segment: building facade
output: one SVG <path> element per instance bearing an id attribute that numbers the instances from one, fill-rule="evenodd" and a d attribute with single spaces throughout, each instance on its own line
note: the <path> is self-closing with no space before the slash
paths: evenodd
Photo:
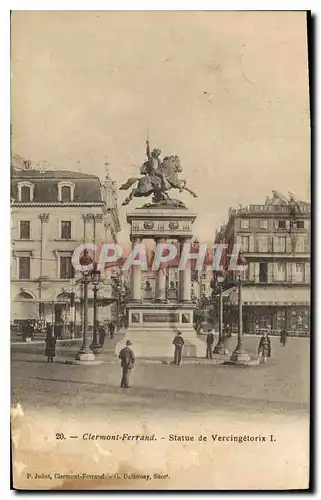
<path id="1" fill-rule="evenodd" d="M 117 205 L 117 192 L 115 184 L 107 174 L 103 182 L 95 175 L 70 171 L 38 168 L 20 157 L 13 156 L 11 168 L 11 231 L 12 247 L 11 270 L 11 314 L 12 320 L 36 319 L 42 317 L 51 321 L 62 321 L 67 324 L 74 319 L 70 317 L 70 295 L 75 292 L 77 306 L 75 319 L 77 323 L 81 323 L 82 311 L 82 294 L 81 277 L 74 270 L 71 260 L 74 249 L 84 242 L 96 243 L 117 241 L 117 234 L 120 230 Z M 102 316 L 106 314 L 105 306 L 109 307 L 110 287 L 108 270 L 103 274 L 99 292 L 99 309 Z M 91 291 L 88 300 L 92 302 Z M 89 308 L 89 320 L 92 314 Z"/>
<path id="2" fill-rule="evenodd" d="M 273 196 L 266 199 L 265 204 L 257 205 L 241 206 L 237 209 L 230 209 L 227 225 L 222 226 L 216 237 L 216 241 L 227 243 L 230 250 L 235 243 L 240 246 L 248 265 L 243 282 L 243 332 L 253 333 L 265 329 L 270 329 L 277 333 L 284 329 L 293 334 L 309 334 L 310 328 L 310 204 L 302 201 L 296 201 L 292 195 L 288 199 L 274 191 Z M 227 290 L 223 293 L 230 298 L 232 324 L 237 322 L 237 288 L 233 286 L 236 278 L 235 273 L 228 273 Z"/>

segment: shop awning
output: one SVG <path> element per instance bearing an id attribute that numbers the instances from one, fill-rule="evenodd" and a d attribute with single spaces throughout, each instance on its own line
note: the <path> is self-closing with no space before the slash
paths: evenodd
<path id="1" fill-rule="evenodd" d="M 243 306 L 250 305 L 279 306 L 310 306 L 310 292 L 308 287 L 301 288 L 299 287 L 286 287 L 270 286 L 263 287 L 259 286 L 255 287 L 243 286 L 242 289 Z M 229 297 L 232 304 L 235 305 L 238 303 L 238 291 L 236 287 L 227 290 L 222 294 Z"/>

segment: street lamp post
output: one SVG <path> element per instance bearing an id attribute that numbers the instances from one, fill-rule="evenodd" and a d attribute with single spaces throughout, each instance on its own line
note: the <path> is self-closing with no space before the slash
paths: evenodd
<path id="1" fill-rule="evenodd" d="M 219 295 L 219 337 L 218 342 L 214 349 L 214 353 L 219 354 L 228 354 L 225 344 L 223 334 L 223 298 L 222 294 L 223 290 L 224 276 L 220 274 L 220 275 L 217 276 L 217 280 Z"/>
<path id="2" fill-rule="evenodd" d="M 116 295 L 116 319 L 117 331 L 118 329 L 119 331 L 122 326 L 121 321 L 122 314 L 123 288 L 123 275 L 121 269 L 118 274 L 112 278 L 112 288 Z"/>
<path id="3" fill-rule="evenodd" d="M 75 279 L 71 277 L 70 282 L 71 289 L 70 296 L 70 338 L 74 340 L 75 332 Z"/>
<path id="4" fill-rule="evenodd" d="M 85 269 L 82 271 L 83 279 L 83 299 L 84 303 L 83 320 L 83 340 L 81 348 L 79 352 L 77 353 L 76 358 L 77 361 L 82 361 L 87 362 L 94 361 L 95 357 L 88 345 L 87 333 L 88 331 L 88 285 L 90 281 L 90 275 L 92 260 L 86 249 L 83 256 L 79 260 L 80 265 Z"/>
<path id="5" fill-rule="evenodd" d="M 238 265 L 238 315 L 239 319 L 238 324 L 238 340 L 237 345 L 234 351 L 231 356 L 231 361 L 236 361 L 241 362 L 250 360 L 249 354 L 247 353 L 243 344 L 243 313 L 242 290 L 242 273 L 247 269 L 247 265 L 246 261 L 243 256 L 240 255 Z"/>
<path id="6" fill-rule="evenodd" d="M 97 268 L 97 265 L 95 265 L 92 271 L 91 275 L 91 279 L 93 291 L 93 338 L 92 342 L 90 346 L 91 349 L 97 349 L 101 347 L 97 339 L 97 297 L 98 287 L 100 280 L 100 272 Z"/>

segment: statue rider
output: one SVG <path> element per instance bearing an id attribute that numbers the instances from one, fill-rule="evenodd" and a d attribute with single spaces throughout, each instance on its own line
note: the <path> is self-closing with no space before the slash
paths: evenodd
<path id="1" fill-rule="evenodd" d="M 146 153 L 148 161 L 143 164 L 140 170 L 141 174 L 150 176 L 153 181 L 153 177 L 156 185 L 155 187 L 159 189 L 164 193 L 169 189 L 169 185 L 166 180 L 164 175 L 161 171 L 161 162 L 160 158 L 161 150 L 155 148 L 151 153 L 150 150 L 149 139 L 146 142 Z"/>

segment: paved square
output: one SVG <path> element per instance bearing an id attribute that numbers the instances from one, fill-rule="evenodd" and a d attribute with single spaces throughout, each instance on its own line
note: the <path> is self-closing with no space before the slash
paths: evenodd
<path id="1" fill-rule="evenodd" d="M 30 408 L 89 408 L 106 412 L 129 412 L 128 404 L 130 400 L 130 411 L 137 411 L 141 408 L 151 411 L 174 408 L 178 411 L 187 412 L 211 411 L 223 408 L 236 411 L 241 410 L 288 412 L 307 412 L 309 404 L 309 339 L 290 338 L 285 347 L 281 346 L 278 338 L 272 338 L 272 356 L 265 365 L 244 368 L 240 367 L 219 365 L 207 366 L 184 364 L 180 367 L 158 363 L 149 363 L 138 360 L 131 376 L 131 388 L 125 391 L 119 387 L 121 373 L 119 362 L 112 352 L 114 343 L 118 340 L 108 340 L 101 355 L 103 363 L 95 366 L 81 366 L 65 364 L 65 360 L 74 357 L 79 346 L 58 348 L 56 360 L 53 364 L 47 364 L 43 354 L 43 345 L 25 346 L 12 346 L 12 400 Z M 245 337 L 244 342 L 248 351 L 254 355 L 257 349 L 258 337 Z M 236 344 L 236 337 L 229 340 L 230 353 Z"/>

